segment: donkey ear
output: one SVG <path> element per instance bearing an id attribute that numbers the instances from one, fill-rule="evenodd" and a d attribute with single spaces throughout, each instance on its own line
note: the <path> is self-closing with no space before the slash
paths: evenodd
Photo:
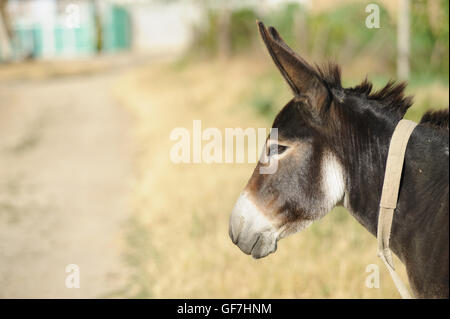
<path id="1" fill-rule="evenodd" d="M 275 28 L 271 27 L 267 29 L 262 22 L 257 21 L 260 34 L 274 62 L 293 91 L 296 96 L 304 95 L 308 96 L 313 108 L 321 109 L 327 105 L 329 96 L 328 90 L 321 78 L 307 62 L 293 51 L 283 40 Z"/>

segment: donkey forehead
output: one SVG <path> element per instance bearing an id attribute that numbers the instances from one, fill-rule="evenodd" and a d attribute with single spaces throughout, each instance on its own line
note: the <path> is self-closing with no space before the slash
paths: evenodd
<path id="1" fill-rule="evenodd" d="M 274 120 L 273 127 L 278 129 L 279 138 L 282 139 L 295 140 L 301 138 L 305 138 L 310 137 L 314 134 L 313 129 L 309 123 L 309 119 L 307 115 L 301 112 L 301 105 L 299 105 L 292 99 L 278 114 Z"/>

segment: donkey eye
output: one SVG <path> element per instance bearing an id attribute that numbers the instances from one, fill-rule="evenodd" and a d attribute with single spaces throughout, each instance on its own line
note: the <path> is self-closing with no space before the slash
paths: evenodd
<path id="1" fill-rule="evenodd" d="M 273 144 L 270 145 L 268 149 L 268 153 L 267 156 L 268 156 L 272 155 L 276 153 L 280 155 L 281 154 L 286 151 L 288 147 L 283 145 L 273 143 Z"/>

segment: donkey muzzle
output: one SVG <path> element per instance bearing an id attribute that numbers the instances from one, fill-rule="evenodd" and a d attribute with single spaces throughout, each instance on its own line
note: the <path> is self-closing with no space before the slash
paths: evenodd
<path id="1" fill-rule="evenodd" d="M 234 207 L 230 218 L 229 235 L 233 243 L 237 245 L 245 254 L 251 255 L 255 258 L 262 258 L 275 251 L 277 247 L 277 231 L 267 218 L 260 212 L 256 206 L 248 197 L 246 193 L 244 193 L 239 198 Z"/>

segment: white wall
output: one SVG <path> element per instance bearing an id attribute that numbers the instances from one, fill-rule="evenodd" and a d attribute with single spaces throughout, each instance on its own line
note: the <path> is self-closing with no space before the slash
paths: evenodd
<path id="1" fill-rule="evenodd" d="M 181 51 L 188 46 L 193 36 L 191 28 L 193 23 L 201 21 L 202 12 L 199 7 L 190 2 L 181 2 L 183 1 L 166 4 L 161 2 L 157 3 L 139 5 L 129 8 L 132 15 L 133 27 L 133 49 L 140 51 L 163 52 L 171 52 L 176 53 Z"/>

